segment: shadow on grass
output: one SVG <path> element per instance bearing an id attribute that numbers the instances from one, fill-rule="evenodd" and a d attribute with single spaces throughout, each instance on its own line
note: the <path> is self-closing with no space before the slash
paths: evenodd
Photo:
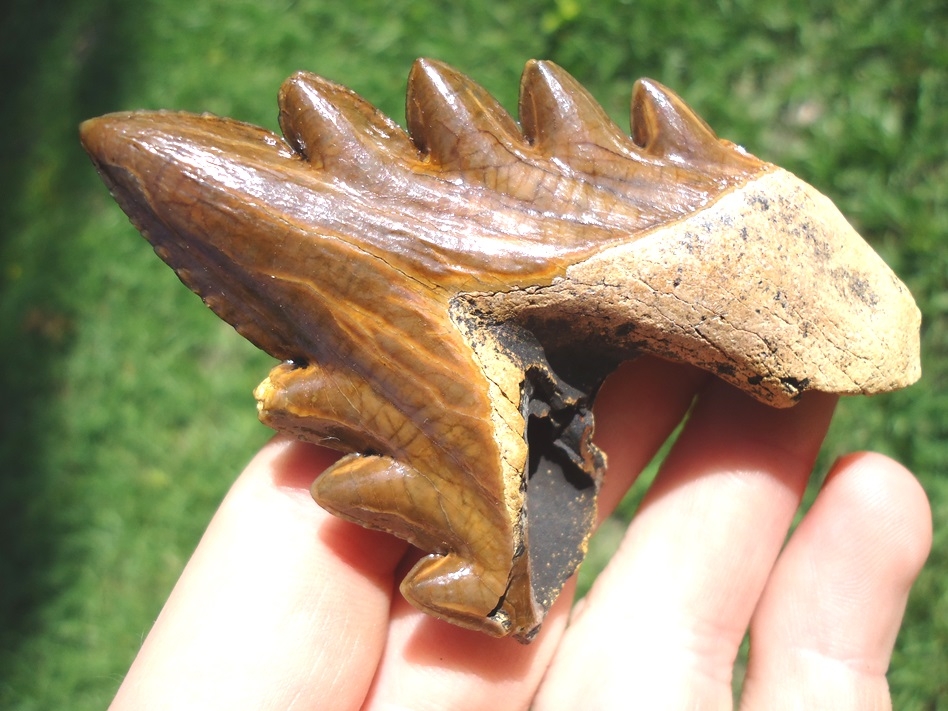
<path id="1" fill-rule="evenodd" d="M 129 76 L 128 58 L 135 56 L 135 4 L 112 0 L 86 0 L 65 5 L 54 0 L 16 0 L 0 26 L 0 120 L 4 132 L 0 142 L 0 225 L 0 388 L 6 404 L 0 411 L 0 605 L 0 679 L 6 678 L 23 642 L 42 629 L 41 609 L 68 581 L 55 573 L 60 544 L 69 533 L 68 513 L 55 504 L 57 482 L 68 476 L 55 454 L 62 423 L 57 404 L 64 387 L 63 366 L 72 346 L 76 309 L 70 297 L 85 266 L 80 250 L 70 238 L 95 185 L 89 164 L 78 144 L 77 127 L 81 120 L 117 104 L 115 100 Z"/>

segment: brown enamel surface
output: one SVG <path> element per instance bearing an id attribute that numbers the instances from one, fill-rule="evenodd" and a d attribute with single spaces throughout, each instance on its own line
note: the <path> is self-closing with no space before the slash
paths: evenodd
<path id="1" fill-rule="evenodd" d="M 622 132 L 574 78 L 550 62 L 528 62 L 521 85 L 519 126 L 483 88 L 441 63 L 419 59 L 408 78 L 407 133 L 347 88 L 303 72 L 288 79 L 279 94 L 281 136 L 233 120 L 168 111 L 105 115 L 82 125 L 82 141 L 119 204 L 186 285 L 244 336 L 282 362 L 255 391 L 264 423 L 348 453 L 313 484 L 316 501 L 339 516 L 404 537 L 427 554 L 406 577 L 401 590 L 419 608 L 466 627 L 529 640 L 586 549 L 605 459 L 592 442 L 592 400 L 603 377 L 619 360 L 645 352 L 698 364 L 774 405 L 787 406 L 807 387 L 834 392 L 877 392 L 907 385 L 918 377 L 918 312 L 904 287 L 823 196 L 785 172 L 718 138 L 676 95 L 653 81 L 639 80 L 633 91 L 631 136 Z"/>

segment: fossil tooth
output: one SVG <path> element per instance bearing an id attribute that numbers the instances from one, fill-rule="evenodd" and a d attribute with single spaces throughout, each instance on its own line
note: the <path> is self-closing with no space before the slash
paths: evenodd
<path id="1" fill-rule="evenodd" d="M 631 111 L 633 140 L 649 154 L 666 157 L 683 164 L 706 163 L 719 163 L 725 165 L 741 161 L 742 155 L 723 144 L 705 122 L 675 94 L 657 82 L 649 79 L 640 79 L 634 85 Z"/>
<path id="2" fill-rule="evenodd" d="M 234 185 L 246 186 L 249 164 L 269 164 L 276 160 L 292 164 L 297 162 L 292 151 L 269 132 L 227 119 L 168 112 L 110 114 L 83 124 L 82 135 L 85 147 L 94 157 L 101 176 L 138 229 L 151 241 L 160 257 L 171 266 L 188 287 L 203 297 L 216 314 L 236 328 L 246 338 L 278 359 L 292 359 L 308 348 L 303 342 L 311 336 L 298 328 L 307 318 L 277 305 L 280 301 L 293 302 L 287 293 L 263 300 L 255 296 L 272 278 L 268 268 L 272 249 L 262 231 L 260 240 L 244 245 L 230 239 L 234 223 L 266 223 L 265 195 L 244 195 L 234 200 Z M 154 177 L 163 173 L 166 179 Z"/>
<path id="3" fill-rule="evenodd" d="M 285 81 L 279 92 L 280 125 L 287 142 L 316 168 L 330 169 L 337 172 L 349 170 L 360 176 L 370 175 L 372 171 L 387 170 L 393 161 L 399 164 L 416 157 L 416 152 L 405 132 L 362 98 L 347 88 L 306 72 L 299 72 Z"/>
<path id="4" fill-rule="evenodd" d="M 528 62 L 520 85 L 523 132 L 485 90 L 443 63 L 419 59 L 408 78 L 408 135 L 351 90 L 301 72 L 280 89 L 281 136 L 230 119 L 165 112 L 113 114 L 83 123 L 81 141 L 118 202 L 161 257 L 218 315 L 281 362 L 255 390 L 261 421 L 279 430 L 341 450 L 346 455 L 315 480 L 312 494 L 323 507 L 346 519 L 403 537 L 426 554 L 402 581 L 402 593 L 417 607 L 462 626 L 529 641 L 585 552 L 606 460 L 593 441 L 592 403 L 603 378 L 620 360 L 646 353 L 698 365 L 773 406 L 792 406 L 806 388 L 841 393 L 874 393 L 904 387 L 919 377 L 919 312 L 906 288 L 825 197 L 795 177 L 721 140 L 673 92 L 647 79 L 635 84 L 631 136 L 625 136 L 574 78 L 550 62 Z"/>
<path id="5" fill-rule="evenodd" d="M 524 135 L 537 152 L 548 158 L 557 158 L 587 174 L 601 174 L 601 168 L 587 161 L 585 165 L 577 166 L 574 162 L 584 147 L 591 146 L 602 149 L 600 156 L 604 158 L 611 152 L 622 158 L 638 158 L 629 137 L 610 119 L 604 110 L 578 82 L 561 68 L 549 61 L 529 61 L 525 67 L 521 82 L 519 112 L 521 124 Z M 614 160 L 609 167 L 622 166 L 619 177 L 626 177 L 629 167 L 625 161 Z"/>
<path id="6" fill-rule="evenodd" d="M 489 182 L 489 176 L 502 166 L 516 164 L 521 135 L 515 122 L 498 102 L 482 87 L 445 64 L 421 58 L 413 66 L 408 80 L 407 117 L 409 131 L 416 144 L 444 174 L 463 173 L 466 179 L 479 179 Z"/>

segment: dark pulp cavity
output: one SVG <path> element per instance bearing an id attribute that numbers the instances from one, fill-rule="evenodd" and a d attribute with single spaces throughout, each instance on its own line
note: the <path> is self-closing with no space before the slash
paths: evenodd
<path id="1" fill-rule="evenodd" d="M 526 537 L 534 599 L 545 611 L 552 605 L 569 576 L 578 568 L 585 554 L 587 539 L 596 519 L 596 499 L 603 466 L 603 457 L 591 442 L 593 419 L 588 400 L 580 404 L 563 405 L 553 393 L 553 405 L 545 399 L 551 394 L 536 386 L 534 372 L 528 372 L 525 390 L 533 392 L 525 396 L 529 458 L 526 480 Z"/>
<path id="2" fill-rule="evenodd" d="M 525 375 L 522 389 L 521 410 L 525 421 L 529 458 L 525 475 L 525 509 L 522 519 L 533 598 L 545 613 L 556 599 L 566 581 L 583 561 L 589 536 L 596 519 L 596 499 L 605 464 L 603 455 L 592 442 L 594 420 L 591 408 L 596 391 L 614 364 L 583 359 L 581 352 L 548 351 L 532 333 L 512 323 L 493 328 L 496 337 L 521 363 Z"/>

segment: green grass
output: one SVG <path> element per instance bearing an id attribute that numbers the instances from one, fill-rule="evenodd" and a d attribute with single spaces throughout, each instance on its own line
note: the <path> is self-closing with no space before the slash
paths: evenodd
<path id="1" fill-rule="evenodd" d="M 578 77 L 624 126 L 633 79 L 645 74 L 674 87 L 723 135 L 800 175 L 830 196 L 912 288 L 923 311 L 923 383 L 905 392 L 843 403 L 821 461 L 853 448 L 873 448 L 893 454 L 917 472 L 932 500 L 936 524 L 935 550 L 911 600 L 890 675 L 896 709 L 948 709 L 948 311 L 948 9 L 942 0 L 859 0 L 825 3 L 673 0 L 585 4 L 572 0 L 493 5 L 477 1 L 396 3 L 380 0 L 252 2 L 245 0 L 77 0 L 14 0 L 0 24 L 0 127 L 0 380 L 5 404 L 0 420 L 0 709 L 92 709 L 105 707 L 229 482 L 269 433 L 256 422 L 251 391 L 270 363 L 217 319 L 153 255 L 109 198 L 77 143 L 76 125 L 86 117 L 120 109 L 171 108 L 213 112 L 276 128 L 275 92 L 284 76 L 306 68 L 349 85 L 398 120 L 403 117 L 404 79 L 415 56 L 437 56 L 473 76 L 513 110 L 521 67 L 529 57 L 552 58 Z"/>

